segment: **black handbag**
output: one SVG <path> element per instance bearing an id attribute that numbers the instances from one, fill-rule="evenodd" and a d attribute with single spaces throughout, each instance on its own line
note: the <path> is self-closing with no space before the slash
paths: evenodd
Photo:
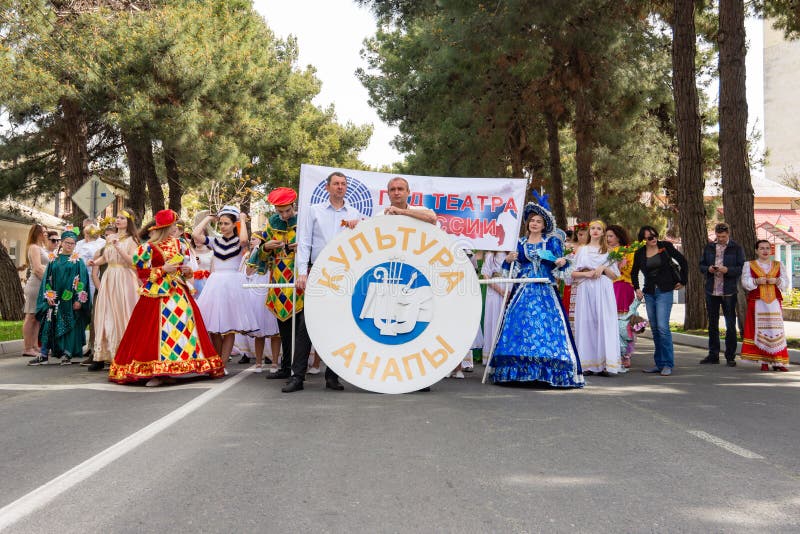
<path id="1" fill-rule="evenodd" d="M 681 283 L 682 279 L 681 267 L 677 260 L 666 250 L 664 252 L 668 259 L 668 264 L 671 270 L 673 282 L 675 284 Z"/>

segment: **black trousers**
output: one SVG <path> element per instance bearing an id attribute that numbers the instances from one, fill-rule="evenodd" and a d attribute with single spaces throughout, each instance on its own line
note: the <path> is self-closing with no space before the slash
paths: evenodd
<path id="1" fill-rule="evenodd" d="M 309 355 L 312 345 L 305 322 L 304 312 L 301 311 L 295 315 L 296 326 L 295 327 L 295 345 L 293 348 L 291 343 L 292 327 L 292 323 L 291 318 L 285 321 L 278 321 L 278 326 L 281 337 L 283 356 L 281 364 L 281 370 L 291 371 L 293 375 L 298 377 L 304 381 L 307 370 Z M 331 381 L 338 381 L 338 375 L 326 366 L 325 379 Z M 291 358 L 286 355 L 293 355 Z"/>
<path id="2" fill-rule="evenodd" d="M 738 342 L 736 324 L 736 315 L 737 295 L 735 294 L 728 296 L 717 296 L 706 294 L 706 302 L 707 314 L 709 323 L 708 328 L 709 335 L 708 350 L 708 356 L 712 358 L 719 358 L 720 347 L 719 322 L 719 312 L 721 307 L 724 315 L 726 327 L 726 335 L 725 339 L 726 343 L 725 358 L 729 361 L 734 361 Z"/>

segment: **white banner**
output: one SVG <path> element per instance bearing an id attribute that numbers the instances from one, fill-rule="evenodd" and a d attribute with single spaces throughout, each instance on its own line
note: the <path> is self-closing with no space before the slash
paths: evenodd
<path id="1" fill-rule="evenodd" d="M 478 250 L 509 251 L 515 248 L 520 226 L 527 182 L 523 179 L 501 178 L 463 178 L 402 175 L 317 166 L 303 164 L 301 168 L 298 205 L 298 243 L 302 240 L 309 229 L 306 219 L 311 205 L 327 201 L 326 179 L 334 171 L 342 172 L 348 179 L 346 200 L 367 219 L 384 210 L 390 203 L 386 188 L 389 180 L 398 175 L 408 181 L 411 192 L 408 202 L 413 206 L 422 206 L 433 210 L 437 215 L 440 228 L 463 241 L 465 247 Z"/>

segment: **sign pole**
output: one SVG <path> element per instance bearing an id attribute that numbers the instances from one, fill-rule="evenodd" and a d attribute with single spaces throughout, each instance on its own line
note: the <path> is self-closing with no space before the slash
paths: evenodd
<path id="1" fill-rule="evenodd" d="M 97 181 L 93 179 L 91 186 L 91 197 L 90 218 L 94 220 L 97 216 L 97 193 L 98 185 Z"/>

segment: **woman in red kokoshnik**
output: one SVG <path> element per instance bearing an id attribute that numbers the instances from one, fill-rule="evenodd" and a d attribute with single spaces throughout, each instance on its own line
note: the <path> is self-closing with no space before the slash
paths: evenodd
<path id="1" fill-rule="evenodd" d="M 748 262 L 743 270 L 741 280 L 742 285 L 748 293 L 744 338 L 741 355 L 742 359 L 761 362 L 761 371 L 769 371 L 770 364 L 775 371 L 788 371 L 789 358 L 782 315 L 782 292 L 790 286 L 789 279 L 790 273 L 781 263 L 771 258 L 771 244 L 765 240 L 758 240 L 755 245 L 756 259 Z"/>
<path id="2" fill-rule="evenodd" d="M 111 367 L 109 377 L 111 381 L 122 383 L 148 379 L 147 386 L 157 386 L 173 378 L 203 375 L 218 377 L 224 373 L 223 364 L 212 344 L 195 301 L 191 296 L 183 277 L 192 277 L 191 269 L 186 265 L 190 252 L 187 245 L 171 235 L 178 216 L 173 210 L 162 210 L 155 215 L 155 225 L 150 228 L 150 240 L 138 247 L 133 259 L 139 277 L 143 284 L 139 290 L 140 296 Z"/>

